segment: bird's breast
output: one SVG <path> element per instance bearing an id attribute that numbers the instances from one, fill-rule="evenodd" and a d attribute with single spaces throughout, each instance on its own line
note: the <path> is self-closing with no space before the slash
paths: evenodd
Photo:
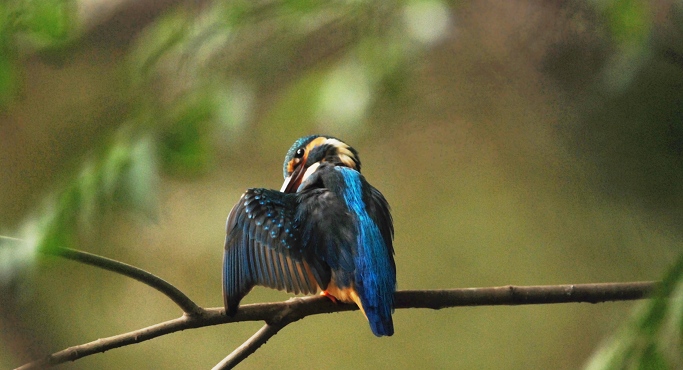
<path id="1" fill-rule="evenodd" d="M 361 300 L 355 289 L 352 285 L 348 287 L 341 288 L 337 285 L 333 276 L 330 282 L 325 290 L 326 293 L 333 296 L 339 301 L 346 303 L 355 303 L 359 308 L 363 314 L 367 317 L 365 310 L 361 302 Z"/>
<path id="2" fill-rule="evenodd" d="M 341 288 L 337 286 L 336 282 L 332 279 L 325 290 L 329 294 L 336 298 L 338 300 L 345 303 L 352 303 L 356 302 L 353 297 L 357 297 L 357 294 L 353 288 L 354 287 L 347 287 Z"/>

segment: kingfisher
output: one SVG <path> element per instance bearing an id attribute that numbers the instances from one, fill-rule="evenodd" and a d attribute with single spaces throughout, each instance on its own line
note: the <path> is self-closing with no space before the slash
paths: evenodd
<path id="1" fill-rule="evenodd" d="M 396 269 L 392 242 L 394 234 L 392 218 L 387 200 L 378 190 L 369 184 L 361 173 L 361 164 L 357 151 L 339 139 L 329 136 L 314 135 L 299 138 L 287 152 L 283 167 L 284 182 L 280 191 L 254 187 L 244 193 L 227 218 L 223 265 L 223 292 L 226 315 L 235 316 L 241 300 L 256 284 L 297 294 L 314 294 L 319 291 L 335 302 L 355 303 L 365 315 L 374 334 L 379 337 L 393 335 L 394 331 L 392 317 L 396 284 Z"/>

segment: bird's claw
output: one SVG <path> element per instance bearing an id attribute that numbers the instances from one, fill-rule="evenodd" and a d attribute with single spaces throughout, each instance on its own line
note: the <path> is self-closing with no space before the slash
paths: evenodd
<path id="1" fill-rule="evenodd" d="M 326 297 L 332 301 L 333 303 L 338 304 L 338 302 L 337 298 L 332 295 L 326 291 L 323 291 L 319 294 Z"/>

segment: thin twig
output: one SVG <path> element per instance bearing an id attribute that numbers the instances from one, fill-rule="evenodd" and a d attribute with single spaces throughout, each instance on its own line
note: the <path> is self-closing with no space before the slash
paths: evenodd
<path id="1" fill-rule="evenodd" d="M 40 250 L 43 254 L 59 256 L 68 259 L 97 267 L 129 277 L 149 286 L 155 289 L 168 297 L 182 309 L 185 314 L 192 316 L 199 316 L 204 314 L 204 309 L 199 306 L 185 294 L 174 286 L 161 278 L 149 272 L 128 264 L 101 256 L 90 253 L 69 248 L 55 248 L 53 249 Z M 8 240 L 23 243 L 23 239 L 0 235 L 0 240 Z"/>
<path id="2" fill-rule="evenodd" d="M 211 370 L 220 370 L 231 369 L 234 367 L 253 353 L 288 324 L 292 322 L 280 322 L 272 324 L 266 324 L 251 337 L 215 366 Z"/>
<path id="3" fill-rule="evenodd" d="M 45 254 L 55 255 L 97 267 L 127 276 L 145 284 L 155 289 L 165 295 L 178 305 L 182 309 L 184 313 L 191 316 L 196 315 L 202 315 L 205 311 L 200 307 L 185 294 L 171 284 L 151 273 L 128 264 L 101 256 L 69 248 L 58 248 L 53 250 L 44 251 Z"/>
<path id="4" fill-rule="evenodd" d="M 289 300 L 287 306 L 283 310 L 269 318 L 264 326 L 241 345 L 215 366 L 211 370 L 216 370 L 231 369 L 237 365 L 252 354 L 257 350 L 284 327 L 307 316 L 306 311 L 300 308 L 307 303 L 302 299 L 295 299 Z"/>
<path id="5" fill-rule="evenodd" d="M 656 286 L 657 282 L 630 282 L 628 283 L 608 283 L 546 286 L 509 286 L 482 288 L 472 288 L 441 290 L 422 290 L 400 291 L 395 294 L 395 305 L 396 309 L 415 308 L 440 309 L 450 307 L 492 305 L 511 305 L 583 302 L 593 303 L 642 299 L 651 294 Z M 357 310 L 356 305 L 342 304 L 335 304 L 323 296 L 310 296 L 293 298 L 284 302 L 254 304 L 241 306 L 235 317 L 227 317 L 223 308 L 208 308 L 199 316 L 185 316 L 131 332 L 97 340 L 92 342 L 68 348 L 36 361 L 23 365 L 18 369 L 34 369 L 52 366 L 116 348 L 144 341 L 182 330 L 242 321 L 264 321 L 272 324 L 278 320 L 294 320 L 317 314 Z"/>

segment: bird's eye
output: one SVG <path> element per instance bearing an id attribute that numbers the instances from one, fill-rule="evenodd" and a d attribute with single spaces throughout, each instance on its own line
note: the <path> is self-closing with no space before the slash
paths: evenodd
<path id="1" fill-rule="evenodd" d="M 299 148 L 296 152 L 295 154 L 295 158 L 302 158 L 304 156 L 305 150 L 303 148 Z"/>

